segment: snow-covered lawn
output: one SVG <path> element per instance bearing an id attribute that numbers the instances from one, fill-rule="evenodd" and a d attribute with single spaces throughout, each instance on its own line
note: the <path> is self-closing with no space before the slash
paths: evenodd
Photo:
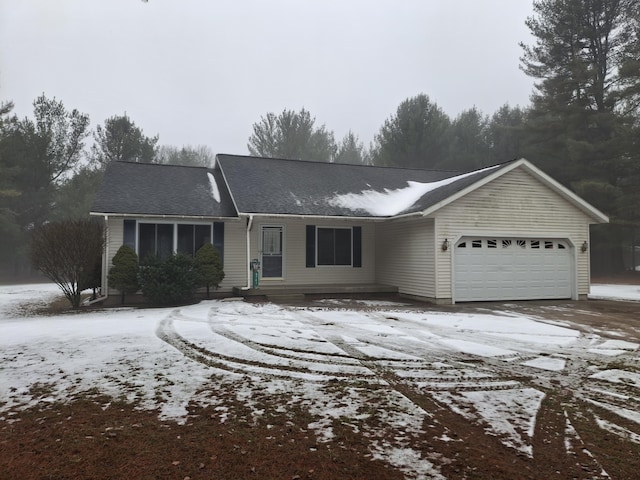
<path id="1" fill-rule="evenodd" d="M 591 286 L 589 298 L 594 299 L 625 300 L 640 301 L 640 285 L 628 285 L 606 284 L 592 284 Z"/>
<path id="2" fill-rule="evenodd" d="M 285 307 L 272 304 L 250 304 L 238 300 L 210 301 L 179 308 L 137 309 L 125 308 L 55 316 L 24 316 L 20 306 L 28 302 L 44 302 L 60 294 L 54 285 L 0 286 L 0 418 L 8 419 L 19 410 L 43 402 L 66 400 L 91 389 L 114 397 L 136 402 L 142 408 L 158 408 L 162 417 L 186 421 L 189 404 L 218 407 L 221 422 L 225 422 L 226 406 L 216 391 L 232 386 L 237 397 L 251 406 L 256 394 L 287 394 L 291 405 L 303 405 L 316 420 L 309 424 L 322 440 L 331 441 L 333 420 L 346 418 L 369 441 L 373 458 L 382 458 L 404 471 L 409 478 L 438 478 L 439 472 L 430 459 L 412 448 L 408 438 L 420 435 L 429 412 L 402 392 L 408 390 L 427 396 L 478 424 L 505 444 L 529 456 L 536 415 L 545 396 L 544 389 L 559 384 L 584 399 L 626 419 L 640 423 L 629 407 L 640 403 L 640 376 L 631 366 L 638 353 L 637 339 L 613 340 L 595 333 L 585 334 L 565 321 L 555 322 L 504 311 L 456 313 L 417 308 L 391 302 L 363 302 L 363 309 L 349 309 L 337 299 L 317 307 Z M 382 428 L 403 432 L 392 440 L 358 421 L 372 415 L 372 409 L 381 419 Z M 626 432 L 623 428 L 603 419 L 602 428 L 612 432 Z M 593 295 L 600 295 L 600 286 L 594 286 Z"/>

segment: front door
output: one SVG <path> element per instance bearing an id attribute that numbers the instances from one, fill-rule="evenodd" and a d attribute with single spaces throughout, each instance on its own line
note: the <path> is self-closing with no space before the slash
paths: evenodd
<path id="1" fill-rule="evenodd" d="M 262 278 L 283 278 L 283 226 L 262 226 Z"/>

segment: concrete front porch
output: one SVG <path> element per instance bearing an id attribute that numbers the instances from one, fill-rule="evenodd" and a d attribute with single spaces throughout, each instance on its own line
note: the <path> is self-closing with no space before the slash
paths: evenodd
<path id="1" fill-rule="evenodd" d="M 393 294 L 398 292 L 398 288 L 394 286 L 375 284 L 314 284 L 312 285 L 267 285 L 249 289 L 245 287 L 233 287 L 233 295 L 243 297 L 249 299 L 259 297 L 274 298 L 294 298 L 303 299 L 305 295 L 334 295 L 338 294 L 342 295 L 355 294 Z"/>

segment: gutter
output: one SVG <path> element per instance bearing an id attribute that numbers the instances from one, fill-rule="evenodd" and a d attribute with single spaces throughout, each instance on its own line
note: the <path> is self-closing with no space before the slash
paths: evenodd
<path id="1" fill-rule="evenodd" d="M 204 221 L 211 220 L 238 221 L 241 219 L 237 216 L 231 217 L 217 216 L 219 217 L 210 216 L 178 215 L 158 214 L 147 214 L 125 213 L 113 213 L 109 215 L 114 217 L 131 218 L 139 218 L 162 219 L 184 219 Z M 103 216 L 107 219 L 107 214 L 98 212 L 89 212 L 90 216 Z"/>
<path id="2" fill-rule="evenodd" d="M 241 216 L 253 218 L 253 217 L 278 218 L 307 219 L 347 220 L 353 220 L 363 222 L 381 222 L 395 217 L 367 217 L 345 216 L 310 215 L 298 214 L 280 214 L 258 213 L 250 213 L 242 212 L 238 214 Z"/>

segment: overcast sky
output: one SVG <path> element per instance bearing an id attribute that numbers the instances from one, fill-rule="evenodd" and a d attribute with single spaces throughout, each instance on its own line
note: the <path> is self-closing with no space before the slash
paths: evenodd
<path id="1" fill-rule="evenodd" d="M 524 21 L 532 12 L 532 0 L 152 0 L 147 3 L 137 0 L 0 0 L 0 101 L 13 100 L 18 116 L 32 115 L 32 101 L 42 93 L 90 115 L 92 128 L 114 115 L 126 113 L 148 135 L 160 135 L 160 145 L 208 145 L 216 153 L 248 154 L 246 145 L 254 123 L 268 112 L 305 108 L 340 139 L 351 129 L 367 145 L 403 100 L 424 92 L 452 117 L 473 106 L 490 115 L 504 104 L 527 106 L 534 83 L 519 70 L 520 41 L 532 42 Z"/>

